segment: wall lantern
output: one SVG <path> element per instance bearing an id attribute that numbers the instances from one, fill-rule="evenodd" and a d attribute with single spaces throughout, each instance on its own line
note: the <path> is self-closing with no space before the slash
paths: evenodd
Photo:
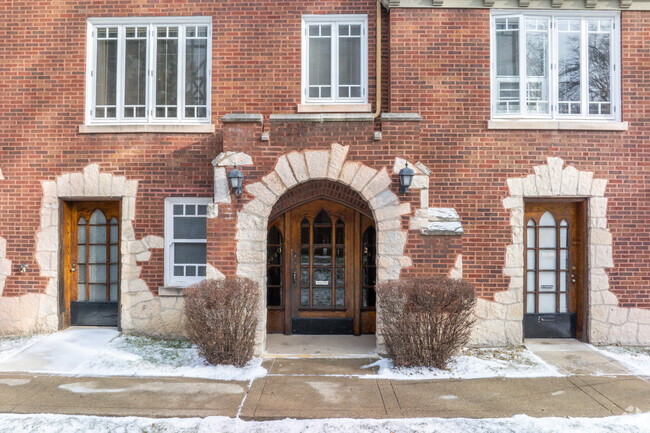
<path id="1" fill-rule="evenodd" d="M 412 180 L 414 176 L 414 171 L 408 167 L 408 162 L 406 162 L 406 166 L 399 171 L 400 189 L 400 193 L 408 193 L 409 187 L 411 186 Z"/>
<path id="2" fill-rule="evenodd" d="M 243 179 L 244 177 L 242 172 L 239 169 L 238 170 L 236 164 L 233 169 L 228 173 L 227 177 L 234 194 L 238 197 L 242 194 Z"/>

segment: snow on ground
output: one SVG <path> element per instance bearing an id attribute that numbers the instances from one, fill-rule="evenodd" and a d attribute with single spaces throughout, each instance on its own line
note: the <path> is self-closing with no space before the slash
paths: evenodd
<path id="1" fill-rule="evenodd" d="M 594 349 L 616 360 L 622 364 L 630 368 L 638 374 L 643 375 L 650 375 L 650 347 L 638 346 L 597 346 L 599 347 L 590 346 Z"/>
<path id="2" fill-rule="evenodd" d="M 0 336 L 0 361 L 8 359 L 24 349 L 32 345 L 38 341 L 46 337 L 46 335 L 27 335 L 25 336 Z"/>
<path id="3" fill-rule="evenodd" d="M 176 432 L 265 433 L 296 433 L 300 432 L 355 433 L 371 432 L 390 433 L 414 432 L 429 433 L 494 433 L 498 432 L 537 433 L 565 432 L 578 433 L 641 433 L 650 431 L 650 413 L 633 415 L 617 416 L 602 418 L 534 418 L 523 415 L 518 415 L 511 418 L 481 419 L 454 418 L 450 419 L 428 418 L 378 420 L 363 419 L 359 420 L 347 419 L 297 420 L 292 419 L 258 422 L 223 417 L 154 419 L 133 417 L 115 418 L 87 416 L 53 415 L 0 415 L 0 433 L 38 432 L 43 433 L 90 433 L 139 432 L 145 433 L 164 432 L 172 433 Z"/>
<path id="4" fill-rule="evenodd" d="M 495 377 L 517 378 L 522 377 L 557 377 L 562 376 L 554 367 L 548 364 L 529 350 L 523 347 L 514 347 L 510 348 L 466 348 L 462 350 L 461 354 L 453 357 L 446 370 L 420 367 L 416 368 L 402 368 L 394 367 L 391 360 L 383 358 L 365 367 L 379 366 L 378 374 L 379 378 L 402 380 L 431 379 L 446 379 L 450 378 L 469 379 Z M 365 376 L 375 378 L 377 376 Z"/>
<path id="5" fill-rule="evenodd" d="M 261 365 L 262 359 L 253 359 L 244 369 L 226 365 L 208 365 L 198 353 L 198 349 L 186 340 L 163 340 L 123 335 L 112 329 L 73 329 L 49 335 L 21 352 L 17 348 L 18 343 L 14 344 L 13 355 L 0 360 L 0 371 L 23 371 L 33 373 L 44 373 L 81 376 L 134 376 L 161 377 L 165 376 L 206 378 L 222 380 L 249 381 L 255 378 L 264 376 L 268 373 Z"/>

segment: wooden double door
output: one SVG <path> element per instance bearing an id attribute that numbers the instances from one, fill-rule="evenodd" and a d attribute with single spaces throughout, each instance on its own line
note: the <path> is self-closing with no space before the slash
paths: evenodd
<path id="1" fill-rule="evenodd" d="M 524 241 L 525 248 L 524 309 L 524 336 L 530 338 L 585 338 L 587 297 L 585 291 L 585 236 L 586 218 L 585 201 L 549 201 L 525 202 L 525 218 Z"/>
<path id="2" fill-rule="evenodd" d="M 119 269 L 120 259 L 120 202 L 115 201 L 64 202 L 62 233 L 63 242 L 62 255 L 62 280 L 63 288 L 60 299 L 61 322 L 63 326 L 75 325 L 92 326 L 118 326 L 120 273 Z"/>
<path id="3" fill-rule="evenodd" d="M 376 276 L 376 234 L 373 221 L 361 213 L 341 204 L 325 200 L 316 200 L 289 211 L 269 223 L 267 243 L 267 298 L 268 320 L 267 331 L 289 334 L 350 334 L 373 333 L 375 329 L 375 295 L 374 288 Z"/>

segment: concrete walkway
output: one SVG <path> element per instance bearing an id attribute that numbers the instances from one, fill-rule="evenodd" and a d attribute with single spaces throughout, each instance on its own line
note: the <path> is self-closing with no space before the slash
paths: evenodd
<path id="1" fill-rule="evenodd" d="M 468 417 L 472 418 L 507 417 L 522 413 L 532 416 L 579 416 L 596 417 L 650 411 L 650 384 L 647 379 L 631 375 L 614 377 L 596 376 L 570 376 L 558 378 L 493 379 L 405 381 L 359 377 L 372 372 L 361 367 L 372 362 L 372 358 L 350 359 L 329 359 L 325 358 L 289 359 L 267 359 L 263 365 L 270 371 L 268 376 L 249 383 L 180 378 L 74 377 L 26 374 L 0 374 L 0 412 L 34 413 L 89 414 L 113 416 L 173 417 L 222 415 L 250 420 L 280 419 L 285 417 L 302 418 L 350 417 L 359 418 L 442 417 Z"/>

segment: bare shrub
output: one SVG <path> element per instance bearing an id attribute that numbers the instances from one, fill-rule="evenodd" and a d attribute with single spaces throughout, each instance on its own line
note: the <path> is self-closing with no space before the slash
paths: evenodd
<path id="1" fill-rule="evenodd" d="M 227 278 L 223 280 L 206 280 L 185 289 L 186 301 L 185 313 L 186 317 L 186 328 L 190 339 L 199 349 L 200 354 L 211 364 L 221 364 L 234 365 L 240 367 L 244 366 L 253 356 L 255 333 L 258 321 L 256 312 L 259 295 L 257 285 L 253 281 L 243 278 Z"/>
<path id="2" fill-rule="evenodd" d="M 473 286 L 463 281 L 445 278 L 415 279 L 380 283 L 377 288 L 378 307 L 381 309 L 382 333 L 384 337 L 387 351 L 395 366 L 408 367 L 433 367 L 446 370 L 450 358 L 467 343 L 474 320 L 471 314 L 476 301 Z"/>

